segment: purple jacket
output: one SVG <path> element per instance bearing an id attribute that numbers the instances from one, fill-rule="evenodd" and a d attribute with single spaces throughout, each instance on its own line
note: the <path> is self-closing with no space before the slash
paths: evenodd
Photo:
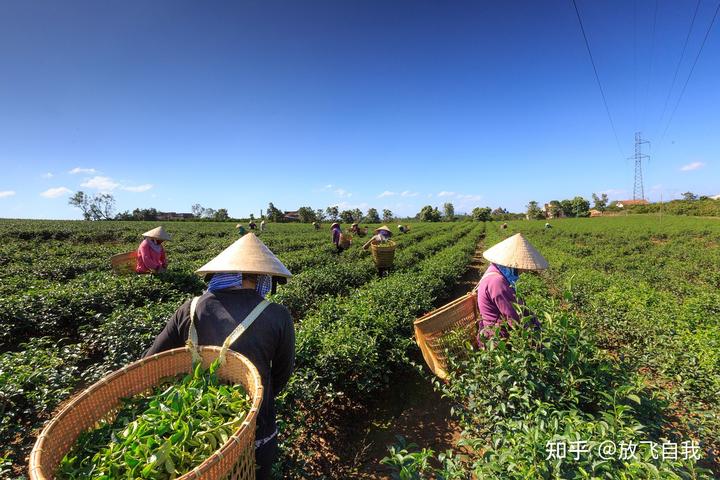
<path id="1" fill-rule="evenodd" d="M 335 245 L 339 245 L 341 231 L 339 227 L 336 227 L 332 229 L 332 241 Z"/>
<path id="2" fill-rule="evenodd" d="M 512 304 L 517 303 L 515 292 L 508 282 L 494 264 L 491 264 L 481 279 L 478 286 L 478 306 L 481 318 L 479 319 L 478 344 L 481 336 L 489 337 L 493 336 L 493 327 L 503 319 L 507 319 L 508 326 L 513 327 L 513 322 L 520 319 Z M 501 331 L 501 336 L 506 337 L 507 333 L 504 326 Z"/>

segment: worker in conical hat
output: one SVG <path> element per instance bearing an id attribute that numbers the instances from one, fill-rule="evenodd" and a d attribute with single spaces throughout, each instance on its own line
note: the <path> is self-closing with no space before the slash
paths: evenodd
<path id="1" fill-rule="evenodd" d="M 334 243 L 336 247 L 336 253 L 340 253 L 344 250 L 343 246 L 341 242 L 342 230 L 341 232 L 340 223 L 335 222 L 330 225 L 333 245 Z"/>
<path id="2" fill-rule="evenodd" d="M 207 289 L 202 295 L 184 303 L 169 320 L 145 356 L 184 346 L 189 338 L 194 344 L 220 346 L 242 322 L 245 327 L 244 332 L 229 347 L 248 358 L 256 367 L 262 379 L 263 397 L 257 419 L 255 440 L 255 455 L 258 468 L 255 478 L 262 479 L 270 478 L 272 465 L 277 456 L 278 448 L 274 401 L 277 396 L 287 384 L 294 367 L 295 335 L 293 320 L 286 307 L 263 299 L 278 281 L 291 277 L 291 273 L 283 264 L 255 234 L 250 231 L 196 271 L 209 281 Z M 194 314 L 191 323 L 191 310 Z"/>
<path id="3" fill-rule="evenodd" d="M 137 273 L 159 273 L 167 270 L 167 257 L 162 243 L 171 239 L 170 235 L 161 226 L 143 233 L 143 240 L 140 244 L 137 251 L 136 270 Z"/>
<path id="4" fill-rule="evenodd" d="M 521 273 L 527 271 L 540 271 L 548 268 L 548 261 L 526 240 L 522 234 L 518 233 L 495 245 L 483 253 L 484 258 L 491 263 L 478 284 L 478 306 L 480 314 L 478 334 L 478 343 L 481 347 L 484 340 L 493 336 L 499 326 L 501 337 L 507 337 L 507 327 L 513 327 L 520 320 L 520 316 L 514 308 L 514 304 L 518 303 L 515 290 L 515 285 Z M 539 328 L 537 320 L 533 318 L 533 324 Z"/>
<path id="5" fill-rule="evenodd" d="M 239 224 L 236 225 L 236 228 L 238 232 L 239 236 L 243 236 L 246 232 L 246 230 L 243 225 L 239 223 Z"/>
<path id="6" fill-rule="evenodd" d="M 375 235 L 367 242 L 363 245 L 363 249 L 367 250 L 372 244 L 384 243 L 391 239 L 392 233 L 387 224 L 375 229 Z"/>

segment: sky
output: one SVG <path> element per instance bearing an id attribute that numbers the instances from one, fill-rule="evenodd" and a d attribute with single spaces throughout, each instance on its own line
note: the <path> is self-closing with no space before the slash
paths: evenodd
<path id="1" fill-rule="evenodd" d="M 697 3 L 693 1 L 647 0 L 577 1 L 614 127 L 608 118 L 572 1 L 521 1 L 515 2 L 398 0 L 258 1 L 67 1 L 3 0 L 0 4 L 0 218 L 82 218 L 67 200 L 78 189 L 90 194 L 112 193 L 118 211 L 153 207 L 163 211 L 189 212 L 192 204 L 228 209 L 231 216 L 258 215 L 270 202 L 286 211 L 302 206 L 391 209 L 397 215 L 415 215 L 423 205 L 451 202 L 459 213 L 486 206 L 522 211 L 530 200 L 541 202 L 605 192 L 612 199 L 632 198 L 634 134 L 639 130 L 651 143 L 642 149 L 652 157 L 643 164 L 645 195 L 652 201 L 675 199 L 684 191 L 707 195 L 720 194 L 720 88 L 720 18 L 712 28 L 692 74 L 688 76 L 720 0 L 702 0 L 683 55 L 683 48 Z"/>

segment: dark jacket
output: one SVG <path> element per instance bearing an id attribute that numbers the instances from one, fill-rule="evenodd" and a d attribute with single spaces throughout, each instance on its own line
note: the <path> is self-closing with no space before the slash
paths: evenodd
<path id="1" fill-rule="evenodd" d="M 293 321 L 287 309 L 279 304 L 271 303 L 231 347 L 231 349 L 247 357 L 256 367 L 261 377 L 264 390 L 263 399 L 258 416 L 256 438 L 263 439 L 273 433 L 276 427 L 274 399 L 288 382 L 294 366 L 295 333 Z M 195 323 L 199 344 L 221 346 L 224 341 L 263 298 L 252 289 L 234 289 L 203 294 L 197 304 Z M 190 299 L 173 314 L 144 357 L 171 349 L 184 346 L 188 337 L 189 325 Z"/>

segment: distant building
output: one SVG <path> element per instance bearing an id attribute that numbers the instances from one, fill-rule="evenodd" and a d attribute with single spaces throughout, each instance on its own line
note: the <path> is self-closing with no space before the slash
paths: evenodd
<path id="1" fill-rule="evenodd" d="M 709 197 L 714 200 L 720 200 L 720 194 L 713 196 Z"/>
<path id="2" fill-rule="evenodd" d="M 590 209 L 589 211 L 590 217 L 596 217 L 604 215 L 602 214 L 604 213 L 596 209 Z"/>
<path id="3" fill-rule="evenodd" d="M 552 205 L 548 203 L 544 203 L 544 211 L 546 218 L 550 219 L 557 218 L 563 218 L 565 217 L 564 213 L 562 209 L 556 208 L 554 212 L 552 206 Z"/>
<path id="4" fill-rule="evenodd" d="M 283 217 L 284 221 L 300 221 L 300 216 L 298 211 L 285 211 Z"/>
<path id="5" fill-rule="evenodd" d="M 178 220 L 194 219 L 196 217 L 191 213 L 187 213 L 165 212 L 158 212 L 155 218 L 159 221 Z"/>
<path id="6" fill-rule="evenodd" d="M 624 208 L 625 206 L 640 205 L 647 205 L 650 203 L 646 200 L 644 199 L 641 199 L 637 200 L 621 200 L 616 202 L 616 206 L 619 208 Z"/>

